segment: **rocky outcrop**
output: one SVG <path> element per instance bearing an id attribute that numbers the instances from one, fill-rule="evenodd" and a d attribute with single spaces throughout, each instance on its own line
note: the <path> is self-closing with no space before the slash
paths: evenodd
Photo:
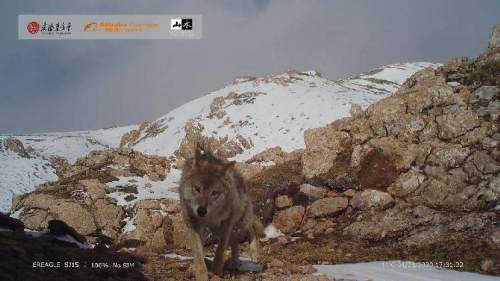
<path id="1" fill-rule="evenodd" d="M 192 121 L 187 123 L 184 129 L 186 134 L 182 140 L 179 149 L 174 154 L 181 159 L 186 159 L 194 155 L 194 148 L 198 144 L 207 149 L 214 152 L 218 157 L 225 158 L 231 158 L 241 153 L 245 150 L 251 148 L 253 145 L 252 140 L 239 135 L 234 138 L 230 139 L 227 137 L 222 137 L 206 136 L 203 134 L 204 128 L 202 124 Z"/>
<path id="2" fill-rule="evenodd" d="M 139 141 L 141 136 L 146 129 L 148 128 L 149 124 L 149 123 L 145 121 L 145 122 L 141 123 L 138 128 L 130 131 L 124 134 L 121 138 L 119 146 L 120 148 L 125 147 L 131 148 L 134 145 Z"/>
<path id="3" fill-rule="evenodd" d="M 488 47 L 491 48 L 499 48 L 500 46 L 500 25 L 498 25 L 494 27 L 492 32 L 490 36 L 490 39 Z"/>
<path id="4" fill-rule="evenodd" d="M 158 156 L 146 155 L 129 148 L 114 149 L 93 151 L 86 156 L 77 160 L 72 166 L 53 160 L 60 165 L 55 165 L 57 175 L 62 179 L 71 180 L 89 178 L 98 178 L 103 182 L 108 182 L 119 176 L 147 176 L 154 181 L 165 179 L 165 175 L 170 169 L 170 162 L 167 158 Z"/>
<path id="5" fill-rule="evenodd" d="M 227 96 L 223 97 L 218 97 L 214 98 L 214 99 L 210 105 L 210 112 L 208 116 L 210 118 L 214 118 L 222 119 L 226 114 L 224 108 L 229 106 L 233 104 L 236 105 L 246 104 L 250 104 L 254 102 L 257 96 L 262 95 L 266 95 L 266 93 L 260 92 L 249 92 L 239 93 L 232 91 Z"/>
<path id="6" fill-rule="evenodd" d="M 102 230 L 102 234 L 115 238 L 118 236 L 119 228 L 119 224 L 112 225 L 111 220 L 120 221 L 123 217 L 124 213 L 122 209 L 109 200 L 105 198 L 106 191 L 106 187 L 96 180 L 82 180 L 70 185 L 45 185 L 36 192 L 28 194 L 18 201 L 14 209 L 22 209 L 21 218 L 29 229 L 39 230 L 48 227 L 48 220 L 57 219 L 63 221 L 80 233 L 84 235 L 90 235 L 95 233 L 98 229 Z"/>
<path id="7" fill-rule="evenodd" d="M 262 216 L 270 216 L 272 223 L 286 235 L 275 242 L 281 245 L 299 237 L 310 240 L 318 236 L 342 241 L 334 245 L 345 243 L 381 243 L 375 251 L 390 249 L 382 258 L 396 258 L 430 259 L 417 254 L 433 247 L 443 250 L 429 254 L 435 258 L 447 254 L 462 256 L 461 251 L 466 252 L 472 269 L 500 273 L 497 250 L 500 197 L 500 149 L 499 113 L 500 99 L 500 49 L 495 41 L 499 31 L 497 27 L 493 33 L 489 49 L 475 59 L 463 58 L 453 59 L 438 69 L 425 69 L 411 76 L 395 94 L 371 105 L 365 110 L 355 104 L 351 110 L 351 117 L 343 118 L 323 127 L 306 130 L 304 134 L 306 149 L 295 152 L 301 155 L 300 172 L 302 177 L 291 181 L 287 178 L 269 177 L 267 188 L 271 190 L 262 200 L 262 206 L 269 206 L 265 202 L 273 203 Z M 265 175 L 286 175 L 287 161 L 280 149 L 270 149 L 252 158 L 250 162 L 277 162 L 253 177 L 261 179 Z M 250 186 L 258 188 L 250 177 Z M 408 256 L 408 249 L 413 252 Z"/>
<path id="8" fill-rule="evenodd" d="M 36 191 L 16 198 L 11 209 L 18 212 L 20 218 L 25 224 L 27 228 L 38 230 L 48 228 L 48 222 L 55 219 L 65 222 L 79 233 L 86 236 L 90 242 L 97 243 L 101 236 L 107 237 L 116 243 L 127 240 L 137 240 L 145 246 L 158 250 L 167 248 L 162 229 L 168 227 L 163 222 L 165 216 L 159 214 L 166 211 L 160 208 L 160 201 L 148 202 L 138 201 L 130 208 L 118 204 L 109 194 L 113 191 L 105 184 L 118 180 L 118 177 L 144 177 L 151 181 L 157 181 L 164 180 L 170 165 L 169 161 L 163 157 L 145 155 L 128 148 L 94 151 L 85 157 L 79 159 L 72 165 L 63 159 L 52 157 L 51 162 L 56 169 L 59 180 L 41 185 Z M 124 231 L 126 217 L 136 217 L 135 231 Z M 134 192 L 134 186 L 131 182 L 129 186 L 119 187 L 124 192 Z M 172 203 L 165 201 L 161 206 L 173 210 Z"/>
<path id="9" fill-rule="evenodd" d="M 28 154 L 29 149 L 24 147 L 23 143 L 18 139 L 11 137 L 1 140 L 0 141 L 0 151 L 4 150 L 11 151 L 17 154 L 21 157 L 25 158 L 29 158 L 30 157 L 29 152 Z"/>

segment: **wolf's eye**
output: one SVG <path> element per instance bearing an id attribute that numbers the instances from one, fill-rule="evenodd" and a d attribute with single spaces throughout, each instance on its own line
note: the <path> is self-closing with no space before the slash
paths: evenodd
<path id="1" fill-rule="evenodd" d="M 219 196 L 220 194 L 221 193 L 217 191 L 213 191 L 211 194 L 212 197 L 215 198 Z"/>
<path id="2" fill-rule="evenodd" d="M 200 186 L 196 185 L 194 187 L 195 191 L 199 193 L 201 189 Z"/>

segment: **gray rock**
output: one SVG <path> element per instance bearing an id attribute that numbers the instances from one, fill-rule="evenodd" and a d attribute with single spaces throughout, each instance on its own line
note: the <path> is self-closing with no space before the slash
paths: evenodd
<path id="1" fill-rule="evenodd" d="M 456 231 L 462 231 L 466 229 L 471 229 L 475 231 L 482 230 L 489 222 L 493 221 L 495 217 L 496 217 L 494 213 L 470 213 L 465 215 L 458 218 L 449 225 L 449 228 Z"/>
<path id="2" fill-rule="evenodd" d="M 421 188 L 419 188 L 418 192 L 418 196 L 410 198 L 413 203 L 420 204 L 433 207 L 442 207 L 444 203 L 445 198 L 447 197 L 450 192 L 451 187 L 443 181 L 436 179 L 432 178 L 423 183 Z"/>
<path id="3" fill-rule="evenodd" d="M 419 232 L 411 236 L 404 241 L 404 244 L 411 246 L 417 245 L 419 246 L 431 244 L 435 242 L 440 239 L 446 239 L 445 237 L 446 232 L 446 228 L 438 225 L 430 228 L 424 231 Z"/>
<path id="4" fill-rule="evenodd" d="M 495 96 L 499 93 L 499 89 L 495 86 L 482 86 L 475 91 L 474 94 L 479 100 L 488 102 L 494 99 Z"/>
<path id="5" fill-rule="evenodd" d="M 327 192 L 328 191 L 324 188 L 318 187 L 308 184 L 303 184 L 301 185 L 300 186 L 300 192 L 306 196 L 312 201 L 324 198 Z"/>
<path id="6" fill-rule="evenodd" d="M 400 175 L 400 177 L 392 184 L 388 187 L 387 191 L 392 195 L 396 197 L 403 197 L 411 193 L 413 193 L 426 178 L 426 176 L 419 172 L 412 170 Z"/>
<path id="7" fill-rule="evenodd" d="M 343 233 L 350 236 L 360 239 L 375 241 L 379 241 L 387 237 L 393 238 L 396 237 L 400 237 L 404 232 L 429 221 L 431 219 L 417 217 L 412 213 L 410 209 L 396 207 L 377 214 L 377 215 L 368 220 L 355 222 L 344 228 Z"/>
<path id="8" fill-rule="evenodd" d="M 466 133 L 467 132 L 480 125 L 479 116 L 474 112 L 470 110 L 467 110 L 455 113 L 450 113 L 442 115 L 436 117 L 436 121 L 438 125 L 439 137 L 446 140 L 455 138 Z"/>
<path id="9" fill-rule="evenodd" d="M 500 171 L 500 165 L 498 165 L 497 161 L 490 156 L 486 152 L 482 151 L 478 151 L 471 155 L 472 161 L 479 171 L 480 171 L 485 174 L 487 174 L 496 173 Z"/>
<path id="10" fill-rule="evenodd" d="M 390 194 L 381 191 L 369 189 L 355 194 L 351 200 L 351 205 L 356 209 L 364 210 L 371 209 L 375 209 L 382 210 L 387 208 L 393 203 L 393 199 Z"/>
<path id="11" fill-rule="evenodd" d="M 308 212 L 308 216 L 313 217 L 322 217 L 336 214 L 342 211 L 347 208 L 348 204 L 348 199 L 344 197 L 335 197 L 333 198 L 328 198 L 320 199 L 316 201 L 309 207 Z"/>
<path id="12" fill-rule="evenodd" d="M 489 102 L 487 110 L 490 116 L 491 120 L 496 121 L 499 119 L 500 113 L 500 101 L 496 100 L 496 101 Z"/>
<path id="13" fill-rule="evenodd" d="M 466 147 L 459 145 L 441 143 L 440 145 L 434 146 L 433 152 L 431 156 L 428 160 L 431 164 L 447 166 L 449 168 L 453 168 L 461 165 L 470 153 L 470 149 Z"/>

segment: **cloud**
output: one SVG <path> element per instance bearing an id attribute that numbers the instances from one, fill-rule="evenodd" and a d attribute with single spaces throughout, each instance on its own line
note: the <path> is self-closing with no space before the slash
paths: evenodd
<path id="1" fill-rule="evenodd" d="M 2 42 L 0 48 L 0 133 L 19 133 L 89 129 L 138 123 L 145 119 L 153 120 L 185 102 L 222 87 L 240 74 L 263 75 L 282 72 L 289 68 L 304 69 L 319 69 L 327 78 L 336 79 L 381 65 L 403 61 L 425 61 L 444 62 L 451 56 L 476 55 L 485 49 L 491 27 L 496 23 L 500 2 L 496 1 L 308 1 L 171 1 L 147 1 L 148 5 L 135 1 L 71 1 L 9 1 L 0 3 L 0 18 Z M 203 15 L 204 32 L 202 40 L 88 41 L 17 41 L 17 14 L 55 14 L 59 13 L 104 14 L 190 13 Z"/>

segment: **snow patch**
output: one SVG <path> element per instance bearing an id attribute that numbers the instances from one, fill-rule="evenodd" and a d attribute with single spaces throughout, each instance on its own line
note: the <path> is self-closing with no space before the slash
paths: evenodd
<path id="1" fill-rule="evenodd" d="M 426 266 L 420 263 L 396 261 L 378 261 L 374 262 L 330 265 L 314 265 L 319 274 L 324 274 L 337 280 L 354 281 L 399 281 L 403 280 L 408 281 L 500 281 L 499 277 L 485 275 L 474 273 L 457 271 Z"/>
<path id="2" fill-rule="evenodd" d="M 264 231 L 265 237 L 261 239 L 264 241 L 265 241 L 283 236 L 283 233 L 272 224 L 269 224 L 269 225 L 265 227 Z"/>
<path id="3" fill-rule="evenodd" d="M 126 233 L 134 231 L 136 228 L 135 221 L 135 217 L 127 217 L 122 220 L 126 223 L 122 229 L 122 233 Z"/>

